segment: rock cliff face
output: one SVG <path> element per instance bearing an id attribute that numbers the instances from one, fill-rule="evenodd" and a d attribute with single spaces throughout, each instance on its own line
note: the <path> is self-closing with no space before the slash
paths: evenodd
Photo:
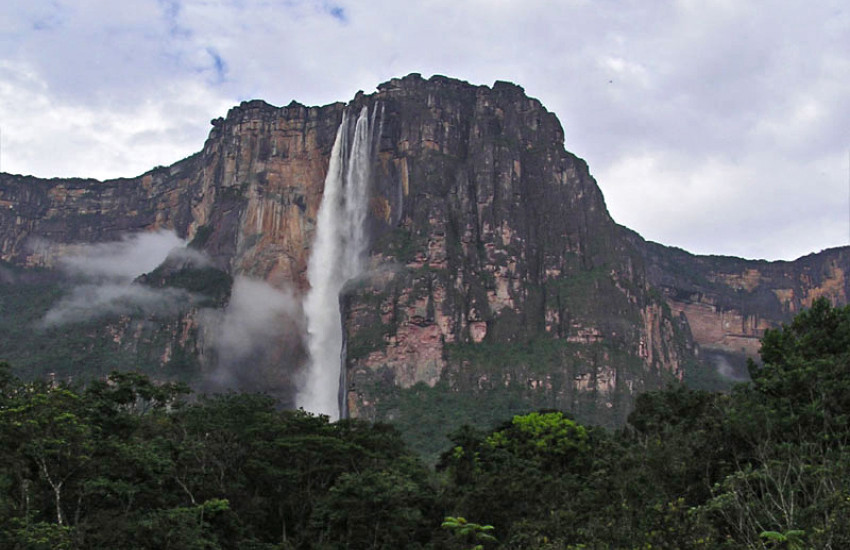
<path id="1" fill-rule="evenodd" d="M 321 108 L 308 108 L 295 104 L 279 109 L 260 101 L 252 101 L 230 110 L 226 119 L 217 119 L 202 152 L 168 167 L 159 167 L 139 177 L 102 182 L 77 179 L 44 180 L 0 174 L 0 259 L 17 265 L 48 267 L 74 243 L 110 242 L 129 232 L 171 229 L 183 238 L 196 239 L 219 267 L 237 275 L 243 274 L 276 281 L 291 281 L 301 288 L 306 284 L 304 274 L 315 217 L 321 197 L 324 173 L 343 105 L 337 104 Z"/>
<path id="2" fill-rule="evenodd" d="M 8 281 L 20 284 L 4 286 L 8 303 L 31 278 L 13 268 L 52 269 L 58 258 L 78 252 L 81 244 L 118 241 L 123 235 L 164 229 L 172 231 L 206 253 L 215 267 L 231 276 L 263 279 L 278 287 L 306 288 L 305 270 L 328 157 L 343 108 L 342 103 L 320 108 L 307 108 L 294 103 L 281 109 L 253 100 L 231 110 L 226 119 L 217 119 L 202 151 L 168 168 L 160 167 L 136 178 L 105 181 L 70 179 L 47 180 L 0 174 L 0 258 L 7 266 Z M 218 371 L 214 342 L 216 331 L 206 330 L 198 318 L 210 318 L 196 306 L 168 315 L 113 315 L 95 322 L 43 328 L 33 332 L 36 347 L 47 350 L 36 355 L 19 348 L 18 340 L 0 344 L 0 354 L 25 370 L 47 369 L 62 376 L 100 375 L 114 368 L 142 368 L 163 376 L 177 376 L 196 382 L 208 379 Z M 235 378 L 248 380 L 240 389 L 256 388 L 258 381 L 289 404 L 301 345 L 293 354 L 289 322 L 281 322 L 281 331 L 268 331 L 271 336 L 263 353 L 252 353 L 239 370 L 260 370 L 262 375 L 242 373 Z M 69 291 L 56 274 L 26 288 L 31 293 L 60 295 Z M 65 332 L 92 343 L 68 360 L 48 350 L 68 344 Z M 52 304 L 44 302 L 36 308 L 42 315 Z M 35 326 L 39 326 L 37 314 L 25 312 Z M 235 383 L 229 375 L 226 384 Z"/>
<path id="3" fill-rule="evenodd" d="M 647 266 L 647 277 L 650 285 L 659 290 L 674 313 L 686 318 L 705 363 L 737 366 L 732 374 L 734 378 L 746 377 L 746 372 L 741 367 L 744 357 L 756 357 L 764 330 L 789 321 L 794 315 L 820 297 L 825 297 L 835 304 L 848 304 L 848 281 L 844 274 L 850 265 L 850 250 L 845 247 L 828 250 L 789 262 L 783 261 L 769 262 L 717 256 L 695 256 L 682 250 L 646 242 L 632 232 L 623 230 L 623 238 L 641 251 Z"/>
<path id="4" fill-rule="evenodd" d="M 516 85 L 500 82 L 488 88 L 445 78 L 412 75 L 382 84 L 374 94 L 359 94 L 347 105 L 273 107 L 260 101 L 246 102 L 216 121 L 202 152 L 166 168 L 161 167 L 136 178 L 106 181 L 42 179 L 0 174 L 0 254 L 8 290 L 27 281 L 58 281 L 52 267 L 81 243 L 110 242 L 127 233 L 168 228 L 206 253 L 215 269 L 231 278 L 250 277 L 301 295 L 309 287 L 306 271 L 331 148 L 344 110 L 359 111 L 364 105 L 381 114 L 368 221 L 372 242 L 369 273 L 350 284 L 341 299 L 344 328 L 347 407 L 352 415 L 403 422 L 427 413 L 434 422 L 482 421 L 538 406 L 569 409 L 582 419 L 608 424 L 622 423 L 636 393 L 677 379 L 710 379 L 717 353 L 733 362 L 756 351 L 762 330 L 786 320 L 820 294 L 846 304 L 848 250 L 833 250 L 791 262 L 754 262 L 734 258 L 700 257 L 649 242 L 611 221 L 601 193 L 583 161 L 564 150 L 563 132 L 557 118 Z M 83 333 L 87 339 L 108 333 L 105 342 L 148 369 L 198 380 L 216 371 L 215 335 L 203 326 L 205 307 L 194 303 L 167 318 L 131 314 L 89 326 Z M 259 369 L 268 374 L 258 378 L 285 398 L 294 391 L 303 352 L 290 335 L 272 331 L 267 350 L 239 369 Z M 68 373 L 87 368 L 79 359 L 66 365 Z M 56 282 L 54 298 L 65 288 Z"/>
<path id="5" fill-rule="evenodd" d="M 439 77 L 426 81 L 414 76 L 382 85 L 376 95 L 360 97 L 359 102 L 381 102 L 384 113 L 381 147 L 376 160 L 372 273 L 348 292 L 343 302 L 347 340 L 348 402 L 352 414 L 376 419 L 414 414 L 403 390 L 416 387 L 424 401 L 434 404 L 459 394 L 499 408 L 515 402 L 570 409 L 581 415 L 612 424 L 623 421 L 635 393 L 683 375 L 684 362 L 693 354 L 686 329 L 649 290 L 639 254 L 618 245 L 618 234 L 585 163 L 564 150 L 562 129 L 555 116 L 513 84 L 497 82 L 491 90 Z"/>

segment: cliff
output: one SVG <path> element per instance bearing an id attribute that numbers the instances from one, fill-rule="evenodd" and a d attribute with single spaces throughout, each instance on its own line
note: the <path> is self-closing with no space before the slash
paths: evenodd
<path id="1" fill-rule="evenodd" d="M 498 82 L 490 89 L 438 77 L 426 81 L 413 76 L 383 84 L 376 95 L 360 97 L 357 103 L 380 102 L 385 112 L 375 176 L 373 271 L 344 297 L 343 304 L 347 339 L 348 405 L 353 415 L 397 419 L 439 414 L 438 424 L 453 423 L 458 408 L 475 404 L 468 416 L 481 419 L 519 406 L 566 408 L 583 418 L 615 425 L 625 419 L 635 392 L 658 387 L 683 375 L 684 363 L 694 352 L 685 328 L 649 289 L 640 255 L 622 246 L 598 188 L 583 161 L 564 150 L 562 129 L 555 116 L 515 85 Z"/>
<path id="2" fill-rule="evenodd" d="M 850 249 L 844 247 L 831 249 L 800 258 L 793 262 L 753 260 L 719 256 L 695 256 L 682 250 L 644 241 L 631 231 L 623 230 L 623 237 L 641 251 L 647 266 L 648 282 L 663 294 L 666 302 L 674 313 L 687 319 L 694 340 L 698 343 L 703 365 L 714 366 L 738 381 L 748 376 L 744 367 L 746 357 L 756 358 L 764 330 L 789 321 L 802 309 L 809 307 L 816 298 L 826 297 L 834 304 L 843 305 L 848 303 L 848 281 L 844 275 L 850 264 Z"/>
<path id="3" fill-rule="evenodd" d="M 381 116 L 372 170 L 368 223 L 372 244 L 367 275 L 350 284 L 341 299 L 345 339 L 345 397 L 350 414 L 412 425 L 424 417 L 445 430 L 459 421 L 459 411 L 470 421 L 485 422 L 534 407 L 564 408 L 586 421 L 615 425 L 623 422 L 637 393 L 681 378 L 708 386 L 718 385 L 717 364 L 755 353 L 763 329 L 782 323 L 820 294 L 846 304 L 848 249 L 835 249 L 790 262 L 761 262 L 690 254 L 649 242 L 613 222 L 585 162 L 565 150 L 562 129 L 556 117 L 516 85 L 499 81 L 489 88 L 437 76 L 426 80 L 415 74 L 383 84 L 372 94 L 359 93 L 349 104 L 274 107 L 260 101 L 246 102 L 216 121 L 201 152 L 169 167 L 159 167 L 139 177 L 101 182 L 0 175 L 0 252 L 4 313 L 9 326 L 34 322 L 71 288 L 57 266 L 84 243 L 107 243 L 129 233 L 171 230 L 209 258 L 210 266 L 178 265 L 135 283 L 159 288 L 182 284 L 189 297 L 182 306 L 163 312 L 127 311 L 78 324 L 32 330 L 0 341 L 0 354 L 35 374 L 44 359 L 61 375 L 98 375 L 112 367 L 135 367 L 200 384 L 214 380 L 241 388 L 268 389 L 289 403 L 297 386 L 305 355 L 297 307 L 267 318 L 263 345 L 231 361 L 217 342 L 227 336 L 208 320 L 234 307 L 230 288 L 206 293 L 204 280 L 226 285 L 242 279 L 259 280 L 290 293 L 296 303 L 309 286 L 306 271 L 331 150 L 344 110 L 367 108 Z M 27 339 L 47 352 L 27 355 Z M 17 300 L 24 290 L 39 300 Z M 61 339 L 77 330 L 74 343 Z M 740 376 L 734 367 L 725 376 Z"/>

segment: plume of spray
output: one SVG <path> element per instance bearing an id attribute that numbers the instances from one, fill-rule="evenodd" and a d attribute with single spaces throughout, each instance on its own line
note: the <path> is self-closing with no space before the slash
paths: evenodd
<path id="1" fill-rule="evenodd" d="M 203 382 L 203 390 L 208 392 L 237 391 L 262 391 L 278 398 L 289 408 L 293 405 L 293 384 L 285 369 L 278 368 L 282 362 L 295 363 L 304 356 L 302 337 L 304 331 L 300 302 L 288 288 L 276 288 L 264 281 L 238 276 L 234 279 L 229 304 L 223 309 L 204 309 L 198 314 L 206 345 L 213 353 L 213 367 Z"/>
<path id="2" fill-rule="evenodd" d="M 717 354 L 713 358 L 717 373 L 724 379 L 734 382 L 740 382 L 747 381 L 748 377 L 744 375 L 731 363 L 721 354 Z"/>
<path id="3" fill-rule="evenodd" d="M 345 414 L 344 397 L 340 389 L 345 385 L 342 364 L 343 332 L 339 298 L 345 284 L 363 272 L 368 242 L 366 230 L 374 117 L 370 120 L 368 108 L 364 107 L 357 118 L 352 138 L 348 113 L 344 113 L 333 146 L 321 204 L 318 213 L 316 234 L 307 273 L 311 288 L 305 297 L 304 312 L 306 318 L 309 359 L 304 383 L 297 397 L 297 405 L 311 412 L 327 415 L 334 420 Z"/>

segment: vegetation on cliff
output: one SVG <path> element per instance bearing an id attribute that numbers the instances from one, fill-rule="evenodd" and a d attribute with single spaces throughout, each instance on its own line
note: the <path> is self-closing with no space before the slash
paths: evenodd
<path id="1" fill-rule="evenodd" d="M 674 387 L 641 395 L 624 430 L 581 426 L 561 411 L 548 410 L 516 416 L 489 430 L 461 427 L 433 470 L 408 450 L 394 427 L 349 419 L 335 423 L 301 411 L 279 411 L 269 396 L 242 394 L 191 397 L 183 384 L 155 384 L 141 374 L 123 373 L 83 386 L 18 380 L 6 364 L 0 370 L 0 547 L 16 549 L 65 548 L 187 549 L 484 548 L 842 548 L 850 544 L 850 307 L 835 308 L 820 299 L 787 326 L 766 333 L 762 350 L 763 366 L 750 365 L 753 381 L 725 395 Z"/>

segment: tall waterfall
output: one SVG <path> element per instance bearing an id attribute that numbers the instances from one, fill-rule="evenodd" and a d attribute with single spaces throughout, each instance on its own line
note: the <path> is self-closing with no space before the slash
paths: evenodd
<path id="1" fill-rule="evenodd" d="M 307 377 L 297 397 L 297 406 L 314 413 L 327 415 L 334 420 L 344 413 L 344 384 L 342 362 L 343 333 L 339 297 L 345 283 L 362 273 L 368 244 L 365 224 L 368 206 L 370 169 L 372 157 L 372 132 L 375 120 L 375 113 L 370 120 L 368 108 L 364 107 L 357 118 L 352 137 L 348 112 L 344 113 L 333 146 L 321 204 L 318 213 L 317 228 L 307 273 L 311 287 L 304 301 L 310 361 L 307 370 Z"/>

